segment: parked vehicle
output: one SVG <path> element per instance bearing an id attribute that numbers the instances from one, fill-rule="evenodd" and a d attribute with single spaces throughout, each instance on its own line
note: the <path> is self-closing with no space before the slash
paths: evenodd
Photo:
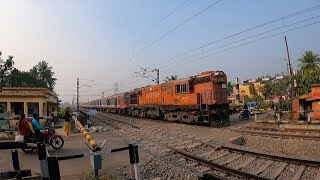
<path id="1" fill-rule="evenodd" d="M 247 104 L 248 110 L 250 114 L 250 115 L 254 115 L 256 113 L 261 113 L 260 106 L 258 102 L 248 102 Z"/>
<path id="2" fill-rule="evenodd" d="M 62 148 L 64 144 L 64 140 L 60 135 L 56 135 L 55 132 L 54 128 L 52 126 L 48 126 L 48 128 L 46 128 L 47 131 L 43 133 L 42 132 L 42 136 L 43 142 L 47 145 L 45 146 L 50 146 L 54 149 L 57 150 Z M 25 135 L 24 142 L 29 143 L 36 143 L 36 141 L 34 137 L 30 137 L 26 136 Z M 21 148 L 22 150 L 23 151 L 27 153 L 34 151 L 37 148 L 35 147 L 30 147 L 26 148 Z"/>

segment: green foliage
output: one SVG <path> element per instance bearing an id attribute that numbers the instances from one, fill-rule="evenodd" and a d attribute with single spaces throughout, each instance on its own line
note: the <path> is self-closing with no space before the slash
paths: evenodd
<path id="1" fill-rule="evenodd" d="M 273 81 L 270 85 L 271 87 L 271 94 L 274 96 L 283 96 L 288 95 L 288 94 L 290 87 L 290 78 L 288 76 L 284 76 L 284 78 L 282 79 L 277 80 Z"/>
<path id="2" fill-rule="evenodd" d="M 169 82 L 170 81 L 177 80 L 178 76 L 176 75 L 170 75 L 172 76 L 167 76 L 164 80 L 164 82 Z"/>
<path id="3" fill-rule="evenodd" d="M 228 90 L 228 94 L 231 95 L 233 93 L 233 89 L 235 86 L 236 85 L 231 82 L 228 82 L 227 85 Z"/>
<path id="4" fill-rule="evenodd" d="M 249 86 L 249 90 L 251 95 L 254 96 L 258 96 L 257 92 L 256 91 L 255 87 L 253 83 L 252 82 Z"/>
<path id="5" fill-rule="evenodd" d="M 264 98 L 264 99 L 268 99 L 272 93 L 272 83 L 268 81 L 266 82 L 265 82 L 263 86 L 259 86 L 259 91 L 263 94 Z"/>
<path id="6" fill-rule="evenodd" d="M 66 107 L 64 108 L 60 107 L 58 112 L 58 116 L 60 119 L 64 119 L 66 111 L 72 112 L 71 111 L 71 107 Z"/>
<path id="7" fill-rule="evenodd" d="M 37 65 L 30 69 L 30 71 L 19 71 L 18 69 L 14 68 L 13 69 L 8 75 L 4 77 L 3 84 L 4 86 L 11 87 L 40 87 L 47 88 L 52 91 L 53 91 L 55 84 L 55 82 L 57 79 L 53 77 L 54 73 L 52 70 L 52 66 L 51 68 L 46 61 L 42 61 L 37 64 Z"/>
<path id="8" fill-rule="evenodd" d="M 86 123 L 87 121 L 87 116 L 83 114 L 79 113 L 78 117 L 78 121 L 83 125 L 88 124 Z"/>
<path id="9" fill-rule="evenodd" d="M 302 69 L 300 70 L 306 69 L 310 69 L 316 67 L 318 67 L 320 64 L 320 56 L 317 54 L 313 53 L 313 51 L 311 50 L 306 51 L 304 54 L 303 54 L 301 58 L 298 59 L 299 63 L 300 61 L 299 67 Z"/>
<path id="10" fill-rule="evenodd" d="M 297 79 L 297 83 L 298 95 L 302 95 L 310 92 L 311 90 L 311 89 L 310 85 L 315 84 L 319 84 L 320 82 L 320 67 L 314 67 L 309 69 L 305 69 L 301 68 L 302 69 L 298 70 L 296 77 Z"/>
<path id="11" fill-rule="evenodd" d="M 1 56 L 2 54 L 1 50 L 0 52 L 0 87 L 3 86 L 4 86 L 4 79 L 6 78 L 13 68 L 14 63 L 13 58 L 13 56 L 8 56 L 7 60 L 3 60 Z"/>
<path id="12" fill-rule="evenodd" d="M 258 101 L 263 102 L 264 101 L 263 97 L 257 95 L 250 98 L 249 96 L 244 96 L 244 101 L 245 103 L 252 102 L 260 102 Z"/>

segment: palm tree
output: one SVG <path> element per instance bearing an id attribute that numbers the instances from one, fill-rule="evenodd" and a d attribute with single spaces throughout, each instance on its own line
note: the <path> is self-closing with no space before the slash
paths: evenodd
<path id="1" fill-rule="evenodd" d="M 164 82 L 169 82 L 170 81 L 177 80 L 178 76 L 176 75 L 170 75 L 172 76 L 167 76 L 164 80 Z"/>
<path id="2" fill-rule="evenodd" d="M 314 67 L 318 67 L 320 64 L 320 56 L 317 54 L 313 53 L 312 49 L 307 51 L 297 60 L 300 62 L 299 67 L 301 67 L 301 69 L 310 69 Z"/>

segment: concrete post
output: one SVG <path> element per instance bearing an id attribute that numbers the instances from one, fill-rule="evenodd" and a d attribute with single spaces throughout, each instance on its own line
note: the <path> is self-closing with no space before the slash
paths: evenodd
<path id="1" fill-rule="evenodd" d="M 28 116 L 28 109 L 27 102 L 24 102 L 24 113 L 26 116 L 27 118 Z"/>
<path id="2" fill-rule="evenodd" d="M 37 145 L 38 154 L 38 158 L 40 162 L 40 166 L 41 176 L 43 179 L 49 179 L 49 173 L 47 159 L 46 145 L 42 142 L 38 142 Z"/>
<path id="3" fill-rule="evenodd" d="M 43 115 L 44 110 L 43 109 L 43 103 L 41 100 L 39 103 L 39 117 L 42 117 Z"/>
<path id="4" fill-rule="evenodd" d="M 11 116 L 11 102 L 7 102 L 7 111 L 9 112 L 9 116 Z"/>

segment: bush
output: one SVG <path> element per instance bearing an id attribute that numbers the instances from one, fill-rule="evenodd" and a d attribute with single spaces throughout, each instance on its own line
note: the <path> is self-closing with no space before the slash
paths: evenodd
<path id="1" fill-rule="evenodd" d="M 69 107 L 65 107 L 67 108 L 60 108 L 58 112 L 58 115 L 59 119 L 64 119 L 66 111 L 67 111 L 71 112 L 71 108 Z"/>
<path id="2" fill-rule="evenodd" d="M 87 116 L 85 114 L 79 113 L 78 117 L 78 121 L 83 125 L 87 124 Z"/>

